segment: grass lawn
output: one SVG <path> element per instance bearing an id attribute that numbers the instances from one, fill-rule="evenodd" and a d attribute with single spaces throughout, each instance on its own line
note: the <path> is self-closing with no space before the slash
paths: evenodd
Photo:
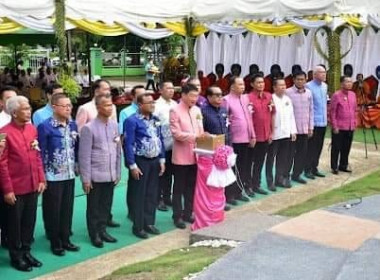
<path id="1" fill-rule="evenodd" d="M 287 216 L 297 216 L 306 212 L 332 205 L 350 200 L 356 198 L 380 194 L 380 169 L 363 178 L 359 179 L 341 187 L 332 190 L 314 197 L 302 203 L 285 209 L 278 212 L 277 214 Z"/>
<path id="2" fill-rule="evenodd" d="M 113 272 L 110 276 L 103 278 L 105 280 L 123 279 L 128 280 L 173 280 L 182 279 L 191 273 L 200 272 L 204 267 L 209 265 L 215 261 L 230 250 L 230 247 L 223 246 L 219 248 L 205 247 L 192 247 L 171 251 L 163 255 L 151 260 L 130 265 Z"/>
<path id="3" fill-rule="evenodd" d="M 367 144 L 374 144 L 373 136 L 372 133 L 371 129 L 367 128 L 363 130 L 362 128 L 357 128 L 355 132 L 354 133 L 354 137 L 353 141 L 358 142 L 364 143 L 364 130 L 366 135 Z M 380 130 L 374 128 L 374 133 L 376 142 L 379 144 L 380 142 Z M 331 138 L 331 131 L 330 127 L 328 127 L 326 133 L 326 138 Z"/>

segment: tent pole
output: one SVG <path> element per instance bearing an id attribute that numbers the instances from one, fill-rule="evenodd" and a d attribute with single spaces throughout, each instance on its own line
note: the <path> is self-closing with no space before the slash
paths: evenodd
<path id="1" fill-rule="evenodd" d="M 123 39 L 123 87 L 125 90 L 126 84 L 126 34 L 124 34 Z"/>
<path id="2" fill-rule="evenodd" d="M 14 45 L 14 66 L 17 72 L 17 45 Z"/>
<path id="3" fill-rule="evenodd" d="M 87 32 L 85 32 L 86 36 L 86 43 L 87 59 L 87 66 L 89 82 L 89 84 L 90 86 L 92 82 L 91 78 L 92 76 L 91 69 L 91 59 L 90 46 L 90 42 L 89 33 Z"/>
<path id="4" fill-rule="evenodd" d="M 195 41 L 193 35 L 192 36 L 193 30 L 193 19 L 191 18 L 187 18 L 185 19 L 186 33 L 186 39 L 188 46 L 188 51 L 189 67 L 189 71 L 191 76 L 195 76 L 196 68 L 196 63 L 194 57 L 194 47 Z"/>

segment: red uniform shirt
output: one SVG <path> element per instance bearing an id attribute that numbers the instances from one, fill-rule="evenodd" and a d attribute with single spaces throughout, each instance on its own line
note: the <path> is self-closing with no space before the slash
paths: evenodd
<path id="1" fill-rule="evenodd" d="M 272 99 L 272 95 L 268 92 L 264 91 L 261 97 L 260 97 L 258 92 L 253 91 L 249 95 L 249 106 L 251 110 L 252 116 L 253 125 L 256 136 L 256 142 L 264 142 L 268 141 L 272 134 L 272 115 L 274 114 L 275 110 Z"/>
<path id="2" fill-rule="evenodd" d="M 247 93 L 251 92 L 252 88 L 251 83 L 251 75 L 246 75 L 248 76 L 245 76 L 244 80 L 245 86 L 245 90 Z"/>
<path id="3" fill-rule="evenodd" d="M 291 75 L 289 75 L 285 78 L 286 88 L 289 88 L 293 86 L 294 84 L 293 80 L 293 76 Z"/>
<path id="4" fill-rule="evenodd" d="M 37 130 L 33 125 L 29 123 L 22 127 L 13 122 L 12 122 L 1 129 L 0 128 L 0 133 L 6 133 L 6 146 L 0 160 L 0 185 L 3 194 L 7 194 L 12 192 L 16 195 L 22 195 L 37 192 L 39 183 L 45 182 L 44 172 L 37 141 Z"/>
<path id="5" fill-rule="evenodd" d="M 223 94 L 227 94 L 229 91 L 229 85 L 228 81 L 224 78 L 223 78 L 216 80 L 216 85 L 221 89 Z"/>
<path id="6" fill-rule="evenodd" d="M 271 76 L 269 75 L 265 77 L 264 80 L 265 86 L 264 91 L 268 92 L 273 93 L 272 80 Z"/>

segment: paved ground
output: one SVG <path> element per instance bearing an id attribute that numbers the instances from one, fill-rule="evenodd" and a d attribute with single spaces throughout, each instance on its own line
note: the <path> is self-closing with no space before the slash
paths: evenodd
<path id="1" fill-rule="evenodd" d="M 380 195 L 363 199 L 362 203 L 349 209 L 344 208 L 342 204 L 321 210 L 316 210 L 278 224 L 236 248 L 212 265 L 196 279 L 201 280 L 235 279 L 286 280 L 296 280 L 300 279 L 317 280 L 380 280 L 380 241 L 377 237 L 380 233 Z"/>
<path id="2" fill-rule="evenodd" d="M 246 266 L 254 268 L 257 272 L 266 267 L 270 268 L 272 262 L 278 259 L 282 259 L 282 265 L 276 270 L 283 271 L 295 261 L 293 259 L 299 258 L 303 265 L 311 268 L 309 277 L 295 278 L 278 277 L 274 278 L 267 278 L 266 274 L 259 278 L 246 277 L 242 279 L 289 279 L 295 280 L 302 279 L 336 279 L 334 278 L 316 278 L 319 272 L 324 277 L 324 271 L 337 263 L 343 265 L 349 256 L 356 258 L 351 251 L 339 248 L 331 248 L 309 240 L 304 240 L 274 231 L 268 231 L 268 229 L 285 221 L 284 219 L 266 215 L 274 213 L 289 206 L 300 203 L 318 194 L 340 186 L 351 181 L 367 175 L 378 168 L 379 151 L 375 151 L 373 146 L 369 146 L 369 158 L 364 160 L 364 144 L 354 143 L 350 158 L 351 167 L 355 170 L 352 175 L 342 174 L 338 176 L 329 175 L 325 178 L 309 182 L 306 186 L 293 188 L 282 192 L 273 194 L 243 205 L 227 213 L 225 225 L 230 221 L 235 224 L 234 228 L 237 233 L 236 219 L 245 219 L 245 224 L 251 226 L 245 232 L 243 237 L 233 237 L 239 240 L 249 240 L 250 234 L 259 236 L 257 243 L 252 240 L 246 243 L 250 246 L 247 250 L 239 248 L 232 251 L 230 255 L 236 254 L 242 257 L 245 256 L 249 262 Z M 190 230 L 176 230 L 122 249 L 100 256 L 37 279 L 98 279 L 111 273 L 118 268 L 130 264 L 150 259 L 171 250 L 187 246 L 190 239 Z M 356 215 L 366 223 L 375 224 L 379 215 L 363 208 L 366 204 L 353 209 L 361 209 Z M 320 166 L 322 171 L 329 172 L 329 140 L 326 140 Z M 259 249 L 267 252 L 261 257 L 256 256 L 256 261 L 250 261 L 254 256 L 247 254 L 257 251 L 259 244 L 267 244 L 267 249 L 263 248 Z M 380 244 L 380 232 L 376 240 L 370 239 L 369 245 L 365 242 L 358 253 L 366 256 L 366 248 L 371 247 L 372 243 Z M 317 255 L 321 255 L 325 259 L 324 264 L 317 264 L 312 258 Z M 336 208 L 321 211 L 334 215 L 347 216 L 336 213 L 342 209 Z M 354 275 L 347 267 L 341 270 L 337 270 L 335 275 L 346 273 Z M 369 261 L 377 261 L 377 267 L 379 258 L 369 258 Z M 228 277 L 214 279 L 241 279 L 230 277 L 227 273 Z M 295 273 L 302 269 L 297 264 Z M 379 202 L 373 201 L 369 203 L 380 205 Z M 347 279 L 340 275 L 339 280 Z M 354 278 L 359 279 L 377 279 L 375 278 Z M 284 247 L 280 250 L 282 244 L 289 247 Z M 341 234 L 349 235 L 349 231 Z M 277 243 L 270 243 L 275 239 Z M 234 266 L 228 264 L 229 269 Z M 252 226 L 253 223 L 261 226 Z M 229 229 L 230 235 L 234 232 Z M 252 222 L 248 223 L 250 216 Z M 260 223 L 254 222 L 261 219 Z M 296 246 L 290 244 L 299 244 Z"/>

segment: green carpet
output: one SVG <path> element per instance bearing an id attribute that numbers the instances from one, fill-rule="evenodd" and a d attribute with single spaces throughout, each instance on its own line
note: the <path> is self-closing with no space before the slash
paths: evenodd
<path id="1" fill-rule="evenodd" d="M 79 178 L 77 178 L 76 183 L 73 224 L 73 228 L 74 234 L 71 239 L 73 243 L 80 246 L 81 250 L 77 253 L 67 252 L 64 257 L 58 257 L 53 255 L 50 250 L 50 242 L 45 238 L 43 226 L 41 206 L 38 207 L 37 220 L 35 231 L 35 241 L 32 247 L 32 254 L 44 263 L 41 268 L 35 268 L 32 272 L 26 273 L 17 271 L 10 266 L 9 262 L 8 251 L 0 247 L 0 279 L 10 279 L 15 280 L 28 279 L 52 272 L 63 268 L 109 252 L 118 249 L 122 248 L 141 241 L 131 233 L 131 223 L 126 217 L 126 204 L 125 200 L 126 194 L 126 189 L 127 173 L 125 169 L 123 171 L 124 176 L 115 191 L 112 212 L 114 216 L 114 220 L 121 223 L 121 228 L 108 229 L 109 233 L 118 239 L 118 242 L 113 244 L 105 243 L 105 247 L 100 249 L 92 246 L 88 237 L 85 217 L 86 207 L 86 197 L 83 192 Z M 163 212 L 157 211 L 157 219 L 156 224 L 159 229 L 164 232 L 174 229 L 171 218 L 171 212 Z"/>
<path id="2" fill-rule="evenodd" d="M 41 268 L 36 268 L 31 272 L 20 272 L 12 268 L 9 263 L 8 251 L 0 248 L 0 279 L 6 279 L 19 280 L 28 279 L 43 275 L 87 260 L 112 251 L 134 244 L 142 240 L 137 238 L 131 233 L 131 223 L 126 217 L 126 204 L 125 200 L 126 194 L 127 172 L 125 168 L 122 171 L 123 176 L 121 181 L 115 190 L 112 213 L 115 221 L 121 223 L 121 228 L 108 229 L 109 233 L 118 239 L 118 242 L 113 244 L 105 243 L 105 247 L 100 249 L 92 246 L 88 237 L 85 217 L 86 205 L 86 197 L 83 193 L 79 179 L 76 180 L 76 187 L 74 207 L 73 228 L 74 234 L 71 239 L 73 243 L 80 246 L 81 250 L 76 253 L 67 251 L 65 257 L 58 257 L 53 255 L 50 250 L 50 242 L 45 238 L 42 219 L 41 206 L 38 207 L 37 220 L 35 231 L 35 241 L 32 247 L 32 254 L 44 263 Z M 156 220 L 156 226 L 163 232 L 167 232 L 174 229 L 171 217 L 172 211 L 165 212 L 157 211 Z M 267 197 L 266 195 L 256 195 L 251 202 Z M 263 169 L 262 180 L 262 186 L 266 189 L 265 174 Z M 277 193 L 285 190 L 281 188 L 277 188 Z M 246 203 L 240 202 L 238 206 Z M 299 185 L 292 183 L 296 187 Z"/>

